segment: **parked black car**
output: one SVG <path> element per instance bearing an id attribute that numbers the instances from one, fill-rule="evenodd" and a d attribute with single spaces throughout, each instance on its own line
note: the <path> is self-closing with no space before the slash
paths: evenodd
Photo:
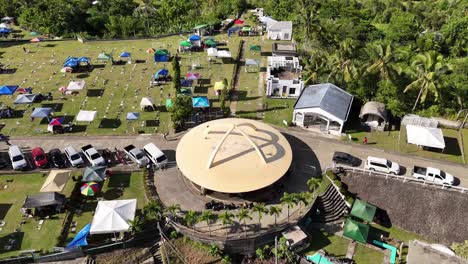
<path id="1" fill-rule="evenodd" d="M 337 164 L 344 164 L 350 166 L 354 166 L 352 167 L 358 166 L 361 164 L 361 160 L 358 158 L 351 155 L 347 153 L 341 152 L 335 152 L 333 155 L 332 161 Z"/>
<path id="2" fill-rule="evenodd" d="M 53 166 L 57 168 L 62 168 L 66 167 L 66 162 L 63 156 L 61 151 L 58 149 L 52 149 L 51 151 L 50 149 L 49 155 L 50 159 L 49 159 L 52 165 Z"/>

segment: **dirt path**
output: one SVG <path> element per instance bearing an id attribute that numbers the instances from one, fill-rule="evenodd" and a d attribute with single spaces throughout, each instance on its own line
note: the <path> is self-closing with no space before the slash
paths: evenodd
<path id="1" fill-rule="evenodd" d="M 263 95 L 264 89 L 265 73 L 263 72 L 259 72 L 258 91 L 257 90 L 259 98 L 255 101 L 257 101 L 257 112 L 256 114 L 257 118 L 262 119 L 263 119 L 264 115 L 263 109 L 264 111 Z"/>
<path id="2" fill-rule="evenodd" d="M 230 109 L 231 115 L 235 115 L 237 109 L 238 95 L 237 91 L 239 86 L 239 78 L 241 66 L 240 65 L 244 55 L 244 51 L 245 41 L 241 40 L 242 42 L 242 46 L 241 44 L 239 55 L 236 62 L 237 66 L 235 76 L 233 79 L 234 84 L 233 87 L 233 91 L 231 92 Z"/>

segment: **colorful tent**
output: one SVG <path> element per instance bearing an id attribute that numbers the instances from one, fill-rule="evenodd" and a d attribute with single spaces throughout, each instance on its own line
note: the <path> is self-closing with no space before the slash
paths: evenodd
<path id="1" fill-rule="evenodd" d="M 343 234 L 343 236 L 364 244 L 367 242 L 367 239 L 369 231 L 369 226 L 365 224 L 361 223 L 358 222 L 348 218 L 345 223 Z"/>
<path id="2" fill-rule="evenodd" d="M 259 45 L 250 45 L 249 48 L 250 51 L 257 51 L 257 52 L 261 51 L 261 46 Z"/>
<path id="3" fill-rule="evenodd" d="M 30 32 L 30 34 L 28 35 L 33 36 L 37 36 L 40 34 L 36 32 Z"/>
<path id="4" fill-rule="evenodd" d="M 126 120 L 130 120 L 128 121 L 134 120 L 138 120 L 139 118 L 139 113 L 135 112 L 129 112 L 128 114 L 127 112 Z"/>
<path id="5" fill-rule="evenodd" d="M 58 118 L 54 118 L 50 121 L 49 125 L 55 126 L 56 125 L 62 125 L 64 121 L 64 117 L 60 117 Z"/>
<path id="6" fill-rule="evenodd" d="M 195 108 L 205 108 L 210 106 L 210 103 L 208 97 L 204 96 L 195 96 L 197 97 L 192 97 L 192 106 Z"/>
<path id="7" fill-rule="evenodd" d="M 0 87 L 0 95 L 11 95 L 17 90 L 19 86 L 5 85 Z"/>
<path id="8" fill-rule="evenodd" d="M 169 52 L 167 50 L 163 49 L 160 49 L 155 52 L 154 53 L 154 58 L 155 62 L 167 62 L 169 59 Z"/>
<path id="9" fill-rule="evenodd" d="M 234 24 L 239 25 L 241 25 L 245 22 L 243 20 L 237 19 L 235 21 L 234 19 Z"/>
<path id="10" fill-rule="evenodd" d="M 211 39 L 209 39 L 205 41 L 205 45 L 211 47 L 216 47 L 217 43 L 217 42 Z"/>
<path id="11" fill-rule="evenodd" d="M 67 59 L 64 64 L 63 66 L 66 67 L 73 68 L 77 66 L 78 66 L 78 60 L 76 59 Z"/>
<path id="12" fill-rule="evenodd" d="M 200 41 L 201 39 L 201 37 L 197 35 L 193 35 L 191 36 L 190 36 L 188 40 L 192 42 L 193 41 Z"/>
<path id="13" fill-rule="evenodd" d="M 35 100 L 37 95 L 35 94 L 21 94 L 19 95 L 18 95 L 14 102 L 14 104 L 30 104 L 34 103 Z"/>
<path id="14" fill-rule="evenodd" d="M 93 196 L 99 192 L 100 188 L 98 183 L 96 182 L 88 182 L 90 183 L 86 183 L 80 188 L 81 194 L 82 194 L 86 196 Z"/>
<path id="15" fill-rule="evenodd" d="M 107 167 L 105 166 L 98 166 L 94 167 L 87 167 L 83 173 L 82 182 L 92 182 L 92 181 L 96 182 L 100 182 L 105 180 L 106 176 Z"/>
<path id="16" fill-rule="evenodd" d="M 146 51 L 146 53 L 150 54 L 155 53 L 155 50 L 152 48 L 148 48 Z"/>
<path id="17" fill-rule="evenodd" d="M 36 38 L 38 37 L 31 39 L 30 42 L 35 43 L 40 42 L 43 40 L 40 38 Z"/>
<path id="18" fill-rule="evenodd" d="M 71 249 L 79 247 L 88 245 L 88 243 L 86 239 L 87 236 L 90 232 L 91 224 L 89 223 L 82 228 L 73 239 L 71 242 L 66 245 L 66 249 Z"/>
<path id="19" fill-rule="evenodd" d="M 68 181 L 71 171 L 69 170 L 51 170 L 48 176 L 42 186 L 40 190 L 40 192 L 61 192 L 65 187 Z"/>
<path id="20" fill-rule="evenodd" d="M 186 74 L 186 79 L 189 80 L 196 80 L 200 78 L 200 74 L 199 73 L 195 73 L 189 72 Z"/>
<path id="21" fill-rule="evenodd" d="M 155 73 L 154 78 L 156 79 L 162 76 L 167 76 L 169 72 L 168 71 L 167 69 L 161 69 L 159 70 Z"/>
<path id="22" fill-rule="evenodd" d="M 99 201 L 95 211 L 90 230 L 91 234 L 107 233 L 124 232 L 129 230 L 130 226 L 129 221 L 133 221 L 135 216 L 137 200 L 135 199 L 130 199 L 128 200 L 121 200 Z"/>
<path id="23" fill-rule="evenodd" d="M 99 54 L 97 59 L 100 60 L 104 61 L 113 60 L 112 55 L 111 55 L 103 52 Z"/>
<path id="24" fill-rule="evenodd" d="M 131 57 L 131 54 L 128 52 L 122 52 L 119 57 L 123 58 L 127 58 Z"/>
<path id="25" fill-rule="evenodd" d="M 91 64 L 91 59 L 88 57 L 81 57 L 76 60 L 80 63 Z"/>
<path id="26" fill-rule="evenodd" d="M 191 42 L 187 41 L 181 41 L 179 45 L 183 47 L 191 47 L 192 46 Z"/>
<path id="27" fill-rule="evenodd" d="M 31 115 L 32 118 L 49 118 L 52 112 L 52 108 L 35 108 Z"/>
<path id="28" fill-rule="evenodd" d="M 372 222 L 375 215 L 376 209 L 376 207 L 365 202 L 359 199 L 356 199 L 353 205 L 352 209 L 350 213 L 351 215 L 361 219 L 368 222 Z"/>

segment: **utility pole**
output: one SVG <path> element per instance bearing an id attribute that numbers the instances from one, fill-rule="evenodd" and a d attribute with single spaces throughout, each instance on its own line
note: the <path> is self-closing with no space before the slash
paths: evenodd
<path id="1" fill-rule="evenodd" d="M 278 245 L 277 236 L 275 236 L 275 264 L 278 264 L 278 255 L 277 251 L 278 249 Z"/>

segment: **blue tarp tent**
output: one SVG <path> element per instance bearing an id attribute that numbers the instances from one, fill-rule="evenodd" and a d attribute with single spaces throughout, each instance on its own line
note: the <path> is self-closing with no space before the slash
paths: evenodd
<path id="1" fill-rule="evenodd" d="M 167 69 L 162 69 L 158 70 L 154 76 L 155 79 L 159 78 L 161 76 L 167 76 L 169 72 L 168 71 Z"/>
<path id="2" fill-rule="evenodd" d="M 0 95 L 11 95 L 16 91 L 19 86 L 5 85 L 0 87 Z"/>
<path id="3" fill-rule="evenodd" d="M 240 30 L 240 27 L 233 27 L 227 30 L 229 32 L 227 33 L 232 33 L 236 32 Z"/>
<path id="4" fill-rule="evenodd" d="M 180 85 L 183 87 L 191 87 L 193 83 L 193 80 L 192 80 L 182 79 L 184 80 L 180 80 Z"/>
<path id="5" fill-rule="evenodd" d="M 80 63 L 85 63 L 89 64 L 91 63 L 91 59 L 87 57 L 81 57 L 76 60 Z"/>
<path id="6" fill-rule="evenodd" d="M 87 225 L 82 228 L 84 229 L 81 229 L 70 243 L 66 245 L 66 249 L 70 249 L 75 248 L 80 246 L 84 246 L 88 245 L 86 238 L 90 231 L 91 224 L 87 224 Z"/>
<path id="7" fill-rule="evenodd" d="M 32 118 L 42 118 L 47 117 L 48 119 L 52 111 L 52 108 L 35 108 L 31 115 Z"/>
<path id="8" fill-rule="evenodd" d="M 19 95 L 18 95 L 14 102 L 14 104 L 30 104 L 34 103 L 35 99 L 37 95 L 35 94 L 21 94 Z"/>
<path id="9" fill-rule="evenodd" d="M 195 108 L 202 108 L 209 107 L 210 105 L 208 97 L 204 96 L 198 96 L 196 97 L 192 97 L 192 106 Z"/>
<path id="10" fill-rule="evenodd" d="M 11 32 L 11 29 L 5 28 L 0 28 L 0 34 L 6 34 Z"/>
<path id="11" fill-rule="evenodd" d="M 131 112 L 127 113 L 127 115 L 126 120 L 130 120 L 128 121 L 134 120 L 138 120 L 139 118 L 139 113 L 135 112 Z"/>
<path id="12" fill-rule="evenodd" d="M 62 66 L 66 67 L 70 67 L 73 68 L 77 66 L 79 62 L 78 59 L 79 58 L 72 57 L 68 57 L 65 61 L 64 65 Z"/>
<path id="13" fill-rule="evenodd" d="M 163 49 L 158 49 L 154 54 L 154 58 L 155 62 L 168 62 L 169 60 L 169 55 L 168 51 Z"/>
<path id="14" fill-rule="evenodd" d="M 131 54 L 128 52 L 122 52 L 119 57 L 123 58 L 127 58 L 131 57 Z"/>
<path id="15" fill-rule="evenodd" d="M 193 35 L 189 37 L 189 41 L 197 41 L 201 40 L 200 36 L 196 35 Z"/>

